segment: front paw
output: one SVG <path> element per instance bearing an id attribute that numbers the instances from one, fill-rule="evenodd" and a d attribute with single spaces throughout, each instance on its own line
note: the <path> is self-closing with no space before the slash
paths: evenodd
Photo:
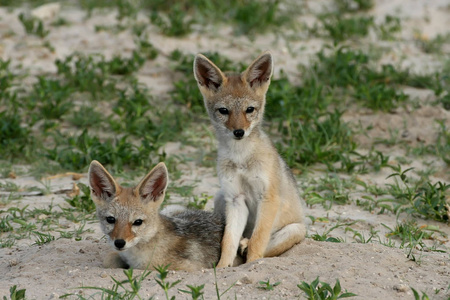
<path id="1" fill-rule="evenodd" d="M 263 258 L 263 256 L 261 255 L 255 255 L 257 254 L 250 255 L 252 254 L 247 254 L 246 264 L 247 263 L 254 261 L 258 259 Z"/>
<path id="2" fill-rule="evenodd" d="M 251 262 L 258 259 L 263 258 L 263 253 L 258 252 L 260 251 L 254 251 L 256 250 L 254 246 L 254 244 L 252 244 L 252 240 L 250 240 L 247 244 L 247 258 L 246 263 Z"/>
<path id="3" fill-rule="evenodd" d="M 220 259 L 220 260 L 217 265 L 216 268 L 222 268 L 231 267 L 233 262 L 233 261 L 226 260 L 224 259 Z"/>

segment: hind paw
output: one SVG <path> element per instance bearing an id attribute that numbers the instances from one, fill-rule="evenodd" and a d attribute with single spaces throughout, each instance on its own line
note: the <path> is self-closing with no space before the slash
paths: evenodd
<path id="1" fill-rule="evenodd" d="M 239 250 L 238 248 L 239 254 L 243 257 L 245 257 L 247 253 L 248 244 L 249 240 L 248 238 L 242 238 L 239 243 Z"/>

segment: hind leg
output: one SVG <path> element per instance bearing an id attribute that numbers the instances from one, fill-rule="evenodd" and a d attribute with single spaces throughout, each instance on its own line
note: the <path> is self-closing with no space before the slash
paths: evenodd
<path id="1" fill-rule="evenodd" d="M 272 233 L 269 243 L 264 253 L 264 257 L 270 257 L 277 256 L 283 253 L 291 248 L 296 244 L 302 241 L 305 237 L 306 233 L 306 229 L 305 224 L 301 223 L 291 223 L 282 228 L 276 232 Z"/>

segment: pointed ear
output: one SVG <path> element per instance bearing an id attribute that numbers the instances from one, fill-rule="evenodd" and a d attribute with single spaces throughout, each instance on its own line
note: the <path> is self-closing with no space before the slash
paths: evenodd
<path id="1" fill-rule="evenodd" d="M 256 59 L 247 69 L 243 74 L 243 78 L 248 82 L 251 87 L 255 89 L 264 86 L 269 84 L 273 69 L 273 60 L 272 56 L 270 52 L 265 52 Z"/>
<path id="2" fill-rule="evenodd" d="M 156 202 L 164 199 L 164 194 L 168 184 L 168 172 L 165 164 L 161 162 L 152 169 L 141 181 L 136 188 L 142 200 L 146 203 L 152 201 Z"/>
<path id="3" fill-rule="evenodd" d="M 99 162 L 95 160 L 91 162 L 90 167 L 88 172 L 89 184 L 92 192 L 96 199 L 107 201 L 111 199 L 116 193 L 119 189 L 119 187 L 115 180 Z"/>
<path id="4" fill-rule="evenodd" d="M 212 91 L 217 91 L 223 83 L 226 77 L 225 76 L 218 67 L 202 54 L 197 54 L 194 61 L 194 75 L 197 82 L 200 88 L 206 88 Z"/>

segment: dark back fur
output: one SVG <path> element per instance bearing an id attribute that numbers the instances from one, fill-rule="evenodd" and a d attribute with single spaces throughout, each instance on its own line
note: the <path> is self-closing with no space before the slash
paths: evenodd
<path id="1" fill-rule="evenodd" d="M 224 231 L 225 223 L 222 217 L 210 212 L 199 210 L 184 210 L 173 214 L 169 216 L 161 215 L 162 221 L 166 223 L 168 230 L 172 231 L 179 239 L 178 245 L 174 249 L 179 257 L 192 261 L 197 261 L 205 263 L 209 267 L 216 265 L 220 258 L 221 247 L 221 243 Z"/>

